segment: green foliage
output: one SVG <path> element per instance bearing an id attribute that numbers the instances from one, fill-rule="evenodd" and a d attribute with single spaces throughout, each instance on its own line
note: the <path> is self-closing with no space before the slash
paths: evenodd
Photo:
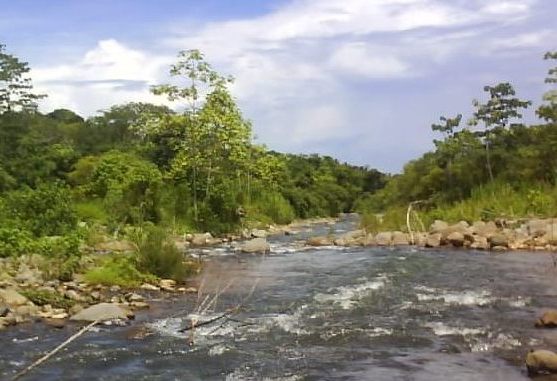
<path id="1" fill-rule="evenodd" d="M 138 249 L 137 254 L 137 262 L 138 268 L 143 272 L 152 274 L 162 278 L 170 278 L 179 281 L 183 281 L 187 275 L 191 275 L 194 270 L 191 266 L 184 265 L 184 253 L 180 252 L 174 243 L 169 238 L 163 229 L 156 227 L 148 227 L 138 233 L 135 240 Z"/>
<path id="2" fill-rule="evenodd" d="M 50 305 L 54 308 L 61 308 L 68 309 L 72 307 L 75 303 L 73 300 L 66 298 L 61 294 L 57 292 L 53 292 L 40 290 L 29 289 L 21 291 L 21 294 L 27 298 L 36 305 L 41 306 Z"/>
<path id="3" fill-rule="evenodd" d="M 84 274 L 84 278 L 87 282 L 92 284 L 115 285 L 126 287 L 134 287 L 139 285 L 143 282 L 149 281 L 153 281 L 153 277 L 148 274 L 144 274 L 137 269 L 136 259 L 135 256 L 127 255 L 112 255 L 112 256 L 104 258 L 99 265 L 89 270 Z"/>
<path id="4" fill-rule="evenodd" d="M 5 205 L 3 209 L 6 213 L 4 218 L 11 221 L 18 226 L 33 233 L 37 237 L 49 235 L 62 235 L 72 231 L 76 228 L 77 219 L 73 207 L 70 191 L 68 187 L 61 183 L 57 182 L 40 184 L 36 189 L 26 188 L 19 190 L 6 193 L 4 198 Z"/>
<path id="5" fill-rule="evenodd" d="M 32 88 L 31 79 L 25 76 L 30 70 L 27 63 L 21 61 L 16 57 L 5 52 L 4 45 L 0 44 L 0 115 L 6 111 L 27 110 L 35 110 L 37 106 L 35 101 L 46 96 L 31 93 Z"/>
<path id="6" fill-rule="evenodd" d="M 30 232 L 17 228 L 4 228 L 0 228 L 0 257 L 20 256 L 21 255 L 33 253 L 36 247 L 32 234 Z"/>

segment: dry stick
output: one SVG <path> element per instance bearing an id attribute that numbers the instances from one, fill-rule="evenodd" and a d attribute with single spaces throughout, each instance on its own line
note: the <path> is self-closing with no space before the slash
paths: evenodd
<path id="1" fill-rule="evenodd" d="M 50 358 L 52 356 L 62 349 L 70 343 L 82 335 L 99 322 L 101 320 L 96 320 L 91 323 L 80 330 L 54 349 L 42 357 L 37 360 L 29 366 L 16 374 L 12 380 L 15 381 L 19 379 L 26 374 L 31 370 Z"/>

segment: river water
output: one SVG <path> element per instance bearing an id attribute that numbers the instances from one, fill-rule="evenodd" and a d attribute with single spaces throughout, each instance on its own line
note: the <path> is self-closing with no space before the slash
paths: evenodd
<path id="1" fill-rule="evenodd" d="M 152 311 L 142 314 L 128 327 L 96 327 L 26 376 L 25 380 L 345 380 L 527 380 L 522 361 L 526 352 L 533 347 L 557 348 L 557 332 L 534 329 L 533 323 L 543 309 L 557 306 L 557 274 L 550 255 L 538 253 L 488 253 L 460 250 L 430 250 L 410 248 L 302 248 L 294 242 L 302 236 L 272 238 L 272 252 L 264 257 L 238 255 L 226 247 L 210 251 L 205 279 L 197 282 L 204 292 L 200 298 L 190 295 L 152 302 Z M 40 324 L 27 324 L 0 333 L 0 376 L 7 379 L 75 332 L 80 327 L 70 324 L 60 331 Z M 191 314 L 200 304 L 212 307 L 193 315 L 201 322 L 220 316 L 229 308 L 239 307 L 230 320 L 222 319 L 196 329 L 193 333 L 180 333 L 179 329 L 189 325 Z M 349 220 L 331 226 L 318 226 L 303 234 L 337 233 L 353 228 L 354 222 Z M 141 338 L 132 338 L 139 329 L 151 334 Z"/>

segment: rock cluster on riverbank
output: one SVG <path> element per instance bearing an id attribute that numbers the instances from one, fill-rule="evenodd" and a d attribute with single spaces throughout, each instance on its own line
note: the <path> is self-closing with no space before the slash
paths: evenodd
<path id="1" fill-rule="evenodd" d="M 387 231 L 374 234 L 361 230 L 352 231 L 338 236 L 328 236 L 312 237 L 305 242 L 310 246 L 390 246 L 413 245 L 433 248 L 442 246 L 471 248 L 469 249 L 502 251 L 507 250 L 557 250 L 557 219 L 531 219 L 518 221 L 477 221 L 472 224 L 462 221 L 455 224 L 449 224 L 443 221 L 437 220 L 431 225 L 428 232 L 409 233 L 400 231 Z"/>

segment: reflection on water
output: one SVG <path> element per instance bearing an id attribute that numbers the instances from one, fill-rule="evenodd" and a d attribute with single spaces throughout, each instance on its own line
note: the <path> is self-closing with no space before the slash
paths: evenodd
<path id="1" fill-rule="evenodd" d="M 556 275 L 545 266 L 552 260 L 544 254 L 492 254 L 458 251 L 430 251 L 407 248 L 302 249 L 293 237 L 280 237 L 272 241 L 272 253 L 264 257 L 242 256 L 227 248 L 222 249 L 207 267 L 207 278 L 197 280 L 205 294 L 200 296 L 181 296 L 172 301 L 155 304 L 154 310 L 138 318 L 132 327 L 103 327 L 84 336 L 29 375 L 26 379 L 47 380 L 73 379 L 88 380 L 399 380 L 516 380 L 527 379 L 520 361 L 528 349 L 549 342 L 545 332 L 533 329 L 533 323 L 541 308 L 550 307 L 557 301 Z M 2 332 L 0 354 L 0 375 L 6 377 L 28 364 L 43 351 L 54 347 L 76 330 L 74 325 L 59 332 L 34 324 Z M 201 322 L 216 316 L 238 304 L 242 307 L 228 318 L 197 328 L 193 334 L 178 331 L 188 325 L 193 312 Z M 155 333 L 140 340 L 130 339 L 130 331 L 144 324 Z M 206 296 L 219 294 L 217 300 L 205 303 L 208 308 L 195 310 Z M 329 232 L 330 226 L 321 226 L 318 234 Z M 350 229 L 349 223 L 335 227 L 341 230 Z M 194 346 L 187 345 L 190 334 L 194 336 Z"/>

